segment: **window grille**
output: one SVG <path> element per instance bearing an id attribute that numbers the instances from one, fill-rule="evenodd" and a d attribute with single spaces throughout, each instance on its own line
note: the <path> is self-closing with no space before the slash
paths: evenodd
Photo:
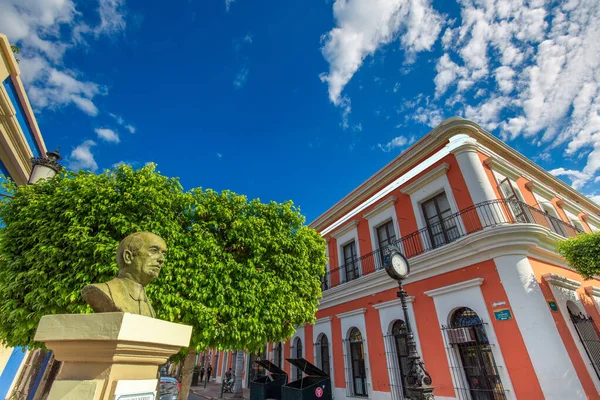
<path id="1" fill-rule="evenodd" d="M 406 389 L 406 375 L 408 371 L 408 358 L 407 333 L 405 321 L 398 320 L 393 323 L 391 334 L 384 335 L 384 343 L 390 381 L 390 389 L 392 400 L 401 400 L 409 398 Z"/>
<path id="2" fill-rule="evenodd" d="M 600 340 L 593 321 L 591 317 L 587 317 L 580 313 L 573 313 L 569 307 L 568 309 L 570 318 L 577 332 L 579 338 L 582 343 L 591 362 L 599 379 L 600 377 Z"/>
<path id="3" fill-rule="evenodd" d="M 422 208 L 428 229 L 428 233 L 431 246 L 435 248 L 458 239 L 461 236 L 458 228 L 456 219 L 448 218 L 453 214 L 445 192 L 443 192 L 428 200 L 422 203 Z"/>
<path id="4" fill-rule="evenodd" d="M 460 400 L 506 400 L 506 392 L 502 384 L 486 332 L 486 325 L 475 312 L 468 308 L 464 307 L 459 309 L 453 314 L 450 325 L 441 327 L 446 348 L 449 355 L 451 372 L 454 382 L 456 391 Z"/>
<path id="5" fill-rule="evenodd" d="M 343 341 L 345 346 L 343 346 L 344 352 L 345 366 L 346 386 L 347 396 L 354 397 L 368 397 L 368 393 L 367 370 L 365 361 L 367 356 L 364 350 L 364 342 L 361 333 L 357 328 L 353 328 L 350 333 L 349 338 Z"/>
<path id="6" fill-rule="evenodd" d="M 318 339 L 316 343 L 314 343 L 315 354 L 315 358 L 316 366 L 328 375 L 331 375 L 330 366 L 330 361 L 329 342 L 327 337 L 325 334 L 321 334 Z"/>
<path id="7" fill-rule="evenodd" d="M 273 351 L 273 364 L 280 368 L 281 369 L 283 369 L 282 364 L 282 359 L 283 361 L 282 354 L 282 346 L 283 346 L 281 342 L 278 343 L 278 344 L 274 346 Z"/>

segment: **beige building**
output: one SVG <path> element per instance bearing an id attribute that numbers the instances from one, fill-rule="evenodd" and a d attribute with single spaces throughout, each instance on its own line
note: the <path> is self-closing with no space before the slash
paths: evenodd
<path id="1" fill-rule="evenodd" d="M 20 185 L 27 184 L 32 170 L 32 157 L 42 157 L 46 152 L 46 148 L 20 77 L 20 72 L 18 62 L 5 35 L 0 33 L 0 180 L 9 178 Z M 8 398 L 11 393 L 15 391 L 18 381 L 22 381 L 22 386 L 27 390 L 36 389 L 52 355 L 37 351 L 30 352 L 25 348 L 7 348 L 0 346 L 0 399 Z M 27 379 L 15 379 L 23 376 Z"/>

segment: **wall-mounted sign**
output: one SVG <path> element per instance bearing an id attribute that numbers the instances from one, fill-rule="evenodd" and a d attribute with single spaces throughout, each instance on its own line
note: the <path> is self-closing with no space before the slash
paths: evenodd
<path id="1" fill-rule="evenodd" d="M 496 320 L 501 321 L 508 320 L 512 319 L 512 315 L 510 311 L 510 309 L 506 308 L 505 309 L 495 310 L 493 311 L 495 316 Z"/>
<path id="2" fill-rule="evenodd" d="M 551 299 L 547 299 L 547 304 L 548 302 L 549 307 L 552 311 L 557 312 L 558 310 L 558 309 L 557 305 L 555 301 Z"/>
<path id="3" fill-rule="evenodd" d="M 504 301 L 500 301 L 498 302 L 494 302 L 492 303 L 492 307 L 497 307 L 501 306 L 506 305 L 506 302 Z"/>
<path id="4" fill-rule="evenodd" d="M 115 395 L 115 400 L 155 400 L 155 394 L 153 393 L 141 393 L 139 394 L 129 394 Z"/>

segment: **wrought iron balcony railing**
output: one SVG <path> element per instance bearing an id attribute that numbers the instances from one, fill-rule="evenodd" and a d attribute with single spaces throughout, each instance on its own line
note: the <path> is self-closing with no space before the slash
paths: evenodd
<path id="1" fill-rule="evenodd" d="M 383 258 L 389 251 L 389 246 L 399 247 L 407 258 L 411 258 L 438 248 L 470 234 L 494 226 L 508 224 L 535 224 L 546 227 L 562 237 L 570 237 L 580 233 L 580 229 L 523 202 L 512 200 L 493 200 L 480 203 L 460 211 L 437 223 L 424 228 L 391 242 L 388 246 L 383 247 L 327 272 L 322 278 L 322 285 L 323 291 L 384 268 L 383 263 Z"/>

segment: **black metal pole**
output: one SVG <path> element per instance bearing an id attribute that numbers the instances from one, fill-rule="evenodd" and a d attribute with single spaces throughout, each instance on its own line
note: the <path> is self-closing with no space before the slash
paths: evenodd
<path id="1" fill-rule="evenodd" d="M 398 281 L 399 289 L 397 296 L 401 301 L 407 333 L 408 363 L 408 369 L 406 380 L 407 386 L 406 388 L 410 399 L 415 400 L 434 400 L 432 380 L 429 374 L 426 370 L 423 361 L 418 353 L 416 344 L 410 322 L 406 300 L 407 295 L 402 286 L 402 281 Z"/>

